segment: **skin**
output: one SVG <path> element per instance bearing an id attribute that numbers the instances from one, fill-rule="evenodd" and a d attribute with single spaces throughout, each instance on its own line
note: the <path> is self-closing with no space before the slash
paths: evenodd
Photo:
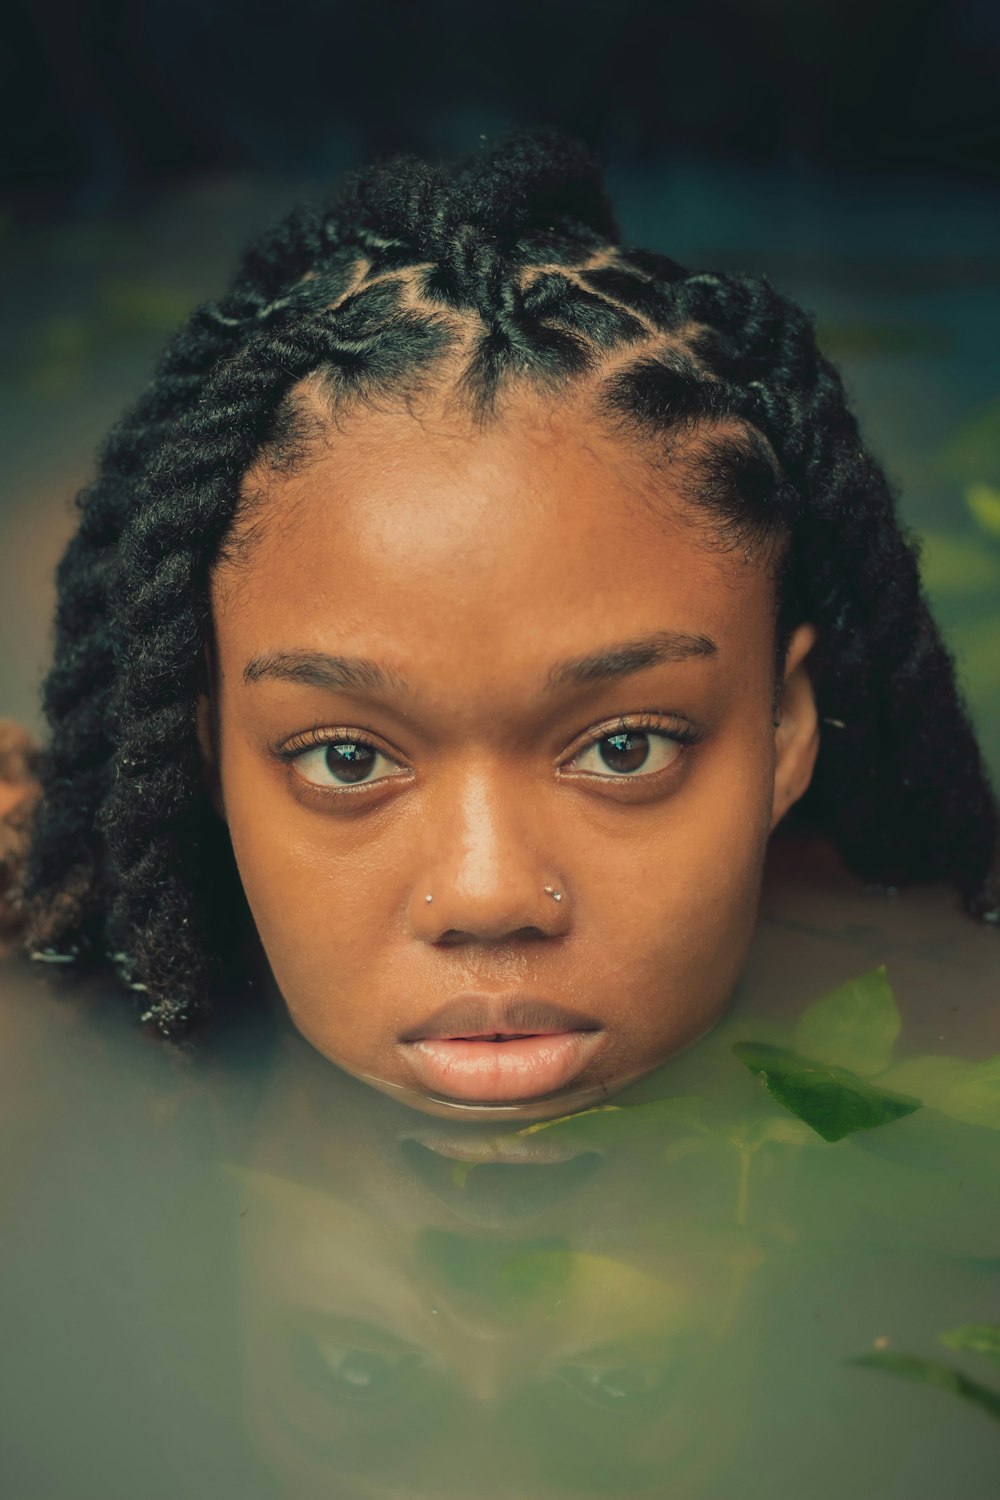
<path id="1" fill-rule="evenodd" d="M 587 1067 L 559 1097 L 504 1106 L 504 1115 L 549 1116 L 596 1101 L 652 1069 L 709 1030 L 724 1009 L 743 964 L 755 924 L 768 834 L 808 785 L 819 745 L 816 706 L 805 661 L 817 634 L 804 624 L 792 636 L 774 725 L 773 585 L 764 561 L 715 549 L 662 468 L 656 475 L 633 446 L 598 429 L 583 408 L 524 394 L 489 429 L 475 430 L 446 406 L 362 412 L 337 422 L 297 472 L 250 476 L 264 491 L 246 550 L 233 549 L 214 574 L 211 691 L 199 703 L 200 737 L 218 809 L 228 824 L 247 897 L 271 969 L 295 1026 L 318 1051 L 348 1071 L 433 1113 L 489 1118 L 492 1111 L 444 1102 L 415 1075 L 399 1038 L 459 992 L 528 993 L 586 1012 L 603 1030 Z M 717 650 L 549 690 L 545 680 L 556 665 L 666 631 L 711 639 Z M 377 661 L 389 680 L 378 690 L 262 675 L 247 681 L 246 667 L 304 651 Z M 366 785 L 337 789 L 321 739 L 343 745 L 354 734 L 382 751 Z M 622 728 L 649 735 L 609 765 L 598 741 Z M 664 735 L 694 727 L 699 743 L 681 746 Z"/>

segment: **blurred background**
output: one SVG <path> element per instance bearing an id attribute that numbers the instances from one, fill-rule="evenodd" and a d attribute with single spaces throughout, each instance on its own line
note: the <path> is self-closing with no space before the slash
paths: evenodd
<path id="1" fill-rule="evenodd" d="M 842 365 L 869 440 L 896 482 L 905 519 L 922 537 L 925 579 L 958 662 L 989 761 L 1000 780 L 1000 6 L 983 0 L 533 0 L 486 8 L 458 0 L 287 0 L 281 8 L 258 0 L 8 0 L 0 20 L 0 290 L 4 335 L 0 366 L 4 482 L 0 499 L 0 712 L 38 726 L 37 692 L 47 657 L 53 568 L 72 524 L 71 497 L 89 476 L 95 444 L 147 378 L 162 342 L 196 302 L 219 293 L 242 242 L 299 197 L 324 189 L 346 167 L 387 148 L 449 155 L 517 123 L 559 123 L 601 149 L 626 238 L 702 267 L 761 272 L 816 314 L 823 348 Z"/>

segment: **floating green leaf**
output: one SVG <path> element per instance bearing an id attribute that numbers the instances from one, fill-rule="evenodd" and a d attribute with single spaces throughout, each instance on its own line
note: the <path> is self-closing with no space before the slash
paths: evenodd
<path id="1" fill-rule="evenodd" d="M 924 1104 L 960 1122 L 1000 1130 L 1000 1054 L 978 1062 L 951 1056 L 932 1054 L 904 1060 L 892 1066 L 879 1081 L 895 1089 L 918 1093 Z"/>
<path id="2" fill-rule="evenodd" d="M 965 495 L 967 507 L 982 530 L 990 536 L 1000 540 L 1000 489 L 984 483 L 974 483 L 966 486 Z"/>
<path id="3" fill-rule="evenodd" d="M 540 1132 L 577 1123 L 586 1118 L 594 1115 L 619 1112 L 622 1106 L 608 1104 L 596 1106 L 573 1114 L 560 1116 L 550 1119 L 539 1121 L 513 1132 L 517 1137 L 527 1137 Z"/>
<path id="4" fill-rule="evenodd" d="M 759 1075 L 768 1091 L 780 1104 L 828 1141 L 837 1141 L 850 1134 L 889 1123 L 918 1109 L 921 1101 L 874 1086 L 855 1073 L 769 1044 L 737 1043 L 732 1049 L 750 1071 Z"/>
<path id="5" fill-rule="evenodd" d="M 1000 1362 L 1000 1324 L 979 1324 L 977 1325 L 963 1325 L 940 1335 L 940 1341 L 948 1347 L 961 1351 L 967 1351 L 982 1355 L 996 1362 Z"/>
<path id="6" fill-rule="evenodd" d="M 701 1115 L 703 1101 L 698 1095 L 682 1095 L 630 1105 L 601 1105 L 569 1115 L 533 1123 L 514 1132 L 517 1137 L 527 1137 L 543 1131 L 556 1130 L 599 1142 L 613 1142 L 645 1134 L 661 1125 L 669 1123 L 679 1124 L 695 1130 L 705 1130 Z"/>
<path id="7" fill-rule="evenodd" d="M 878 1351 L 853 1359 L 850 1363 L 877 1369 L 948 1391 L 980 1407 L 996 1420 L 1000 1420 L 1000 1394 L 970 1379 L 952 1367 L 920 1357 L 886 1351 Z"/>
<path id="8" fill-rule="evenodd" d="M 804 1055 L 851 1070 L 865 1077 L 882 1072 L 888 1067 L 901 1022 L 884 964 L 836 989 L 809 1007 L 803 1014 L 795 1030 L 795 1047 Z"/>

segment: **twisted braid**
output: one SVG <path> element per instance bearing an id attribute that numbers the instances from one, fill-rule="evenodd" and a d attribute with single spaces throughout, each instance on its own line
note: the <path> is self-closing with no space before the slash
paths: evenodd
<path id="1" fill-rule="evenodd" d="M 871 881 L 893 888 L 915 879 L 946 879 L 959 890 L 969 911 L 995 923 L 1000 917 L 996 884 L 991 878 L 997 847 L 997 810 L 980 752 L 956 683 L 954 663 L 941 638 L 921 586 L 917 545 L 900 525 L 888 479 L 865 451 L 839 375 L 818 350 L 809 318 L 760 279 L 719 277 L 710 286 L 708 306 L 702 289 L 691 315 L 712 320 L 713 332 L 697 344 L 698 354 L 730 379 L 751 377 L 742 414 L 769 438 L 795 491 L 808 502 L 796 521 L 784 584 L 786 618 L 813 619 L 821 629 L 813 673 L 822 715 L 844 728 L 826 739 L 811 786 L 790 823 L 811 823 L 835 838 L 848 865 Z M 747 331 L 745 350 L 722 348 L 714 328 L 734 326 Z"/>
<path id="2" fill-rule="evenodd" d="M 235 314 L 218 316 L 213 308 L 199 308 L 163 357 L 156 380 L 109 435 L 99 453 L 99 477 L 76 498 L 81 521 L 58 568 L 54 663 L 45 685 L 43 701 L 51 739 L 41 765 L 44 792 L 25 880 L 35 912 L 34 942 L 43 949 L 60 947 L 73 931 L 78 943 L 89 944 L 104 901 L 101 848 L 94 817 L 108 786 L 115 744 L 112 699 L 116 665 L 109 624 L 109 579 L 115 565 L 118 540 L 132 504 L 134 480 L 162 444 L 173 413 L 198 389 L 204 374 L 233 336 Z M 73 869 L 66 869 L 65 849 L 73 849 Z M 72 903 L 58 898 L 68 890 L 75 894 Z"/>
<path id="3" fill-rule="evenodd" d="M 207 568 L 235 509 L 239 479 L 258 447 L 268 417 L 289 382 L 316 359 L 310 342 L 261 334 L 216 367 L 203 386 L 204 397 L 190 414 L 186 432 L 162 449 L 159 460 L 136 485 L 136 505 L 120 538 L 112 625 L 119 664 L 114 705 L 117 733 L 116 773 L 99 810 L 97 825 L 105 845 L 108 888 L 106 937 L 130 986 L 150 992 L 153 967 L 162 1020 L 174 1026 L 190 1022 L 210 979 L 205 938 L 219 917 L 214 898 L 223 850 L 209 839 L 215 824 L 199 769 L 193 707 L 202 681 L 202 651 L 208 623 Z M 187 940 L 175 945 L 165 940 L 168 931 L 181 932 Z"/>
<path id="4" fill-rule="evenodd" d="M 80 496 L 81 524 L 60 567 L 56 654 L 44 697 L 52 736 L 26 884 L 30 948 L 108 954 L 142 1000 L 143 1017 L 164 1034 L 179 1034 L 203 1013 L 214 973 L 230 958 L 245 914 L 226 832 L 211 811 L 197 743 L 195 713 L 210 622 L 209 574 L 250 502 L 242 483 L 260 456 L 294 464 L 304 442 L 294 422 L 306 376 L 331 408 L 447 379 L 480 422 L 495 419 L 505 390 L 520 380 L 550 392 L 576 382 L 600 422 L 636 438 L 690 448 L 687 495 L 707 509 L 721 544 L 775 543 L 779 666 L 793 625 L 809 618 L 819 630 L 815 677 L 821 715 L 845 727 L 825 736 L 812 786 L 794 815 L 832 837 L 853 869 L 882 884 L 941 877 L 955 884 L 970 911 L 997 921 L 997 895 L 989 880 L 997 839 L 997 812 L 947 654 L 920 590 L 916 548 L 899 526 L 887 480 L 864 450 L 839 377 L 818 350 L 809 318 L 761 279 L 688 271 L 664 255 L 622 246 L 597 167 L 580 145 L 550 132 L 525 132 L 452 169 L 394 156 L 349 176 L 328 202 L 298 209 L 247 249 L 227 297 L 198 309 L 170 346 L 150 388 L 104 446 L 98 480 Z"/>
<path id="5" fill-rule="evenodd" d="M 228 294 L 218 303 L 199 305 L 169 344 L 158 365 L 153 381 L 100 446 L 97 478 L 76 497 L 80 523 L 58 567 L 54 660 L 43 691 L 43 706 L 51 735 L 39 769 L 43 791 L 23 879 L 30 946 L 35 955 L 54 958 L 103 953 L 105 913 L 109 898 L 99 811 L 111 787 L 117 743 L 115 689 L 117 665 L 111 630 L 111 578 L 117 573 L 119 540 L 139 497 L 142 475 L 151 471 L 177 419 L 198 402 L 206 376 L 257 326 L 265 325 L 282 312 L 281 291 L 289 295 L 311 268 L 324 241 L 322 213 L 306 205 L 246 250 Z M 328 256 L 327 283 L 335 296 L 346 290 L 356 258 L 341 255 L 339 288 L 334 257 Z"/>

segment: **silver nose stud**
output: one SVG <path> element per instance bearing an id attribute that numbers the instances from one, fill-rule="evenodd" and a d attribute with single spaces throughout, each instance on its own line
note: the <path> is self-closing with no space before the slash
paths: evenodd
<path id="1" fill-rule="evenodd" d="M 555 901 L 560 902 L 562 899 L 562 892 L 556 890 L 550 885 L 545 885 L 544 888 L 545 893 L 551 896 Z M 429 893 L 424 896 L 425 903 L 431 903 L 433 900 L 433 895 Z"/>

